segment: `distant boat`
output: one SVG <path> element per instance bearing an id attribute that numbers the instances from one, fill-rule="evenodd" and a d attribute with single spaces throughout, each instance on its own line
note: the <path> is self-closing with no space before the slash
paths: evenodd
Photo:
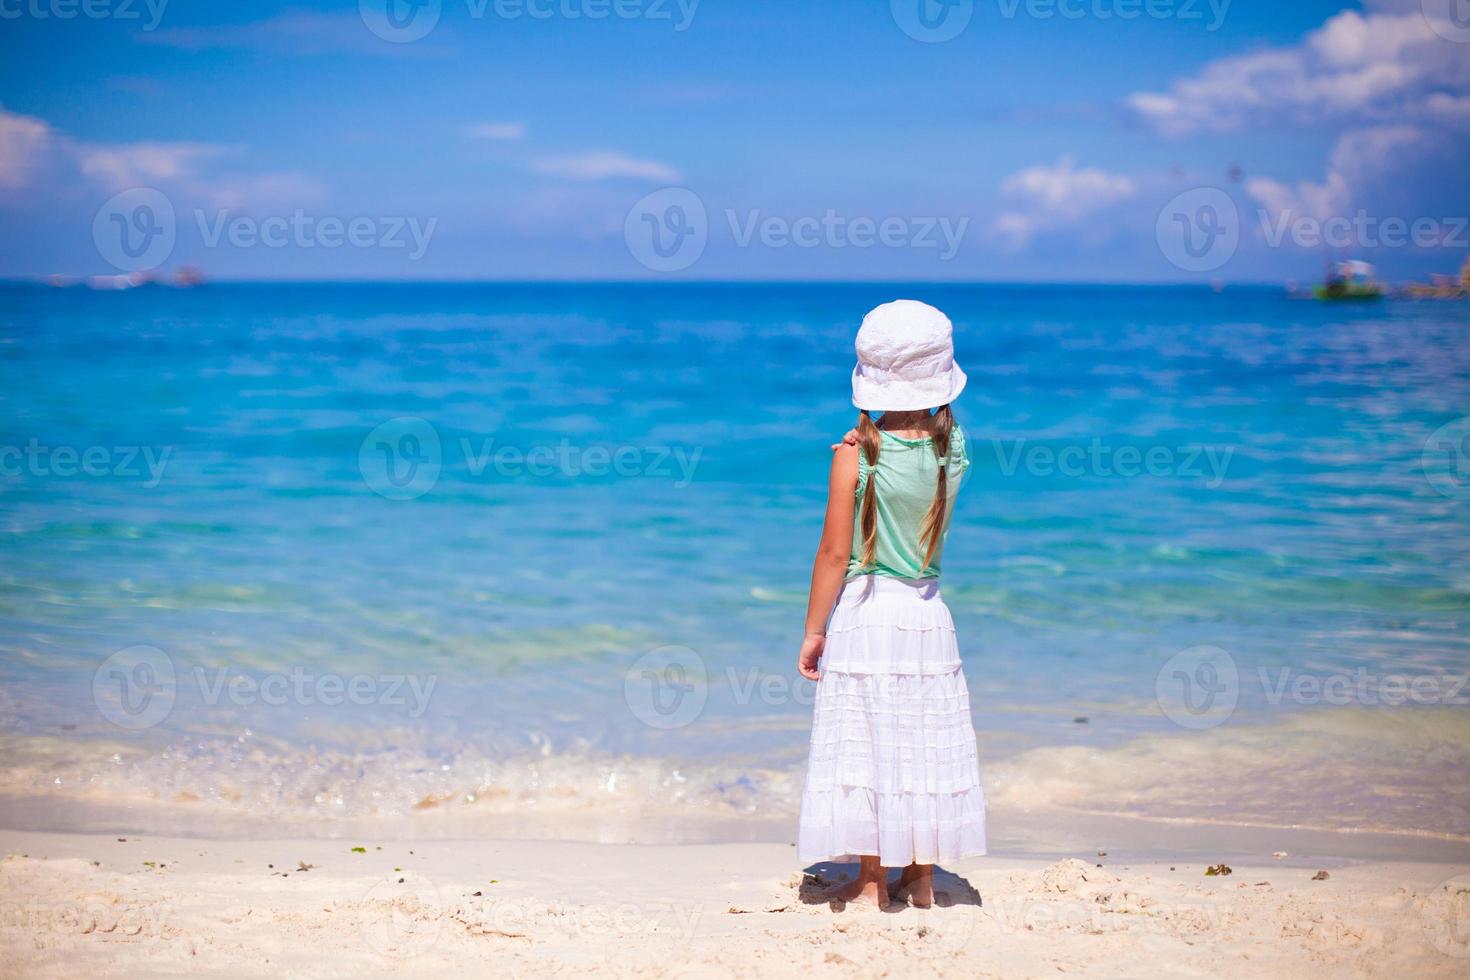
<path id="1" fill-rule="evenodd" d="M 1431 281 L 1428 285 L 1417 283 L 1408 285 L 1404 290 L 1404 295 L 1416 299 L 1470 299 L 1470 256 L 1462 264 L 1458 277 L 1442 274 L 1431 275 Z"/>
<path id="2" fill-rule="evenodd" d="M 1314 298 L 1325 301 L 1369 301 L 1382 299 L 1385 294 L 1384 286 L 1372 279 L 1374 269 L 1369 263 L 1359 260 L 1346 260 L 1338 263 L 1329 273 L 1325 282 L 1313 289 Z"/>
<path id="3" fill-rule="evenodd" d="M 202 272 L 198 267 L 190 265 L 184 265 L 175 270 L 173 284 L 180 288 L 189 288 L 203 284 L 205 280 Z"/>

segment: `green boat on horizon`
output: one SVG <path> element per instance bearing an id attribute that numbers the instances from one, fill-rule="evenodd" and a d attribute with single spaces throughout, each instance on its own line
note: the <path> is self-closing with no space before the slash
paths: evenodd
<path id="1" fill-rule="evenodd" d="M 1326 282 L 1315 287 L 1312 294 L 1315 299 L 1326 301 L 1367 301 L 1383 299 L 1385 292 L 1383 285 L 1372 280 L 1373 268 L 1369 263 L 1359 260 L 1344 260 L 1329 272 Z"/>

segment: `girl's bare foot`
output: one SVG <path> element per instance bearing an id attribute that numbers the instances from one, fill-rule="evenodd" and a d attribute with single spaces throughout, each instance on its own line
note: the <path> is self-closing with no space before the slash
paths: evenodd
<path id="1" fill-rule="evenodd" d="M 897 892 L 898 897 L 905 899 L 916 908 L 930 908 L 934 902 L 933 881 L 933 865 L 924 865 L 912 864 L 905 868 L 899 880 Z"/>
<path id="2" fill-rule="evenodd" d="M 830 900 L 851 904 L 869 905 L 881 909 L 889 903 L 886 874 L 876 857 L 863 856 L 859 873 L 854 881 L 834 887 L 825 893 Z"/>
<path id="3" fill-rule="evenodd" d="M 830 900 L 845 903 L 883 908 L 890 903 L 886 885 L 882 880 L 865 879 L 861 876 L 851 882 L 837 886 L 825 893 Z"/>

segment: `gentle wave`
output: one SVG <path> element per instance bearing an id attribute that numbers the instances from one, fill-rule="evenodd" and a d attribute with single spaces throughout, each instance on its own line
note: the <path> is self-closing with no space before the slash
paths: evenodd
<path id="1" fill-rule="evenodd" d="M 10 736 L 0 741 L 8 765 L 0 774 L 0 812 L 19 809 L 19 801 L 44 801 L 54 829 L 74 829 L 95 812 L 130 812 L 133 828 L 161 834 L 217 819 L 234 834 L 340 836 L 363 826 L 402 839 L 485 832 L 542 836 L 560 825 L 602 840 L 649 842 L 643 819 L 659 839 L 706 840 L 711 828 L 744 819 L 778 838 L 794 823 L 802 778 L 800 754 L 724 761 L 555 751 L 548 745 L 498 753 L 392 730 L 362 737 L 353 751 L 312 748 L 254 735 L 197 737 L 152 753 L 129 742 Z M 1470 724 L 1460 711 L 1311 711 L 1278 724 L 1229 726 L 1196 737 L 1184 734 L 1143 736 L 1115 745 L 1042 746 L 984 763 L 985 783 L 996 823 L 1021 822 L 1054 812 L 1344 832 L 1406 834 L 1470 842 L 1470 788 L 1461 777 L 1470 763 Z"/>

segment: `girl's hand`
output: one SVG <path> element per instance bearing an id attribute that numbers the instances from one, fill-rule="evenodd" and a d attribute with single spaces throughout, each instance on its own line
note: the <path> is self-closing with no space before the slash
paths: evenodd
<path id="1" fill-rule="evenodd" d="M 857 433 L 856 429 L 851 429 L 845 434 L 840 442 L 831 445 L 831 450 L 835 451 L 843 445 L 850 445 L 854 446 L 858 445 Z"/>
<path id="2" fill-rule="evenodd" d="M 818 663 L 823 653 L 825 645 L 825 635 L 808 633 L 804 637 L 798 657 L 798 669 L 803 677 L 815 681 L 819 680 Z"/>

